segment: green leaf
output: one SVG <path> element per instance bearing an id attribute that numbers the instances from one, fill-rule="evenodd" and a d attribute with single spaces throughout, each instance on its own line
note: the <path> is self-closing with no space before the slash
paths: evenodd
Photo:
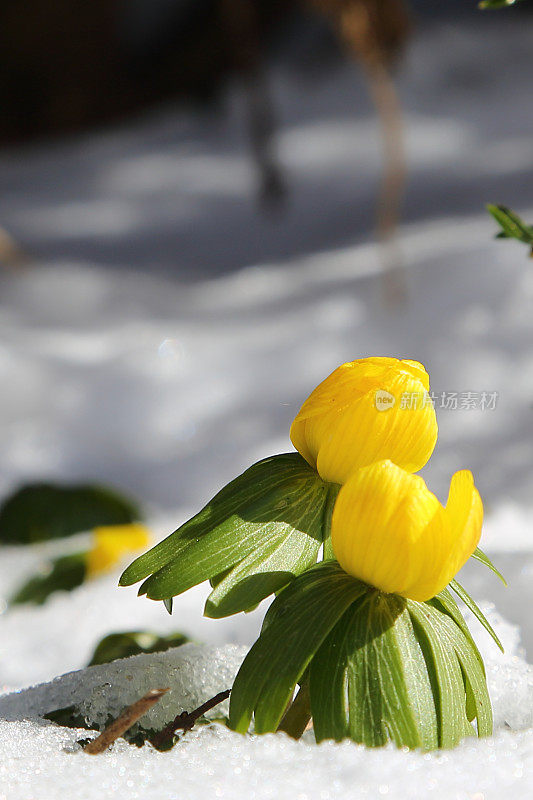
<path id="1" fill-rule="evenodd" d="M 478 547 L 474 552 L 471 557 L 476 560 L 483 564 L 493 572 L 502 582 L 506 587 L 507 585 L 506 579 L 504 577 L 495 566 L 486 554 Z"/>
<path id="2" fill-rule="evenodd" d="M 475 715 L 477 719 L 478 737 L 491 736 L 493 727 L 492 710 L 486 682 L 484 667 L 476 647 L 471 646 L 470 637 L 465 637 L 462 630 L 456 624 L 454 620 L 446 615 L 440 614 L 439 619 L 439 624 L 444 633 L 448 637 L 450 645 L 454 648 L 460 664 L 466 686 L 468 705 L 475 705 Z"/>
<path id="3" fill-rule="evenodd" d="M 169 536 L 146 553 L 138 557 L 124 572 L 120 580 L 120 585 L 130 585 L 142 580 L 171 562 L 181 550 L 186 548 L 193 541 L 222 526 L 239 525 L 241 515 L 245 514 L 248 508 L 267 499 L 266 507 L 271 494 L 297 479 L 318 478 L 317 474 L 297 452 L 269 457 L 253 465 L 219 491 L 200 512 L 187 521 Z M 225 567 L 218 572 L 226 572 Z"/>
<path id="4" fill-rule="evenodd" d="M 441 641 L 451 649 L 455 651 L 460 667 L 466 692 L 467 712 L 476 712 L 468 714 L 472 719 L 475 715 L 477 719 L 478 736 L 487 736 L 492 734 L 492 711 L 486 683 L 484 666 L 477 647 L 473 645 L 471 636 L 464 634 L 463 625 L 459 626 L 453 617 L 441 612 L 439 608 L 439 601 L 424 604 L 428 614 L 433 615 L 435 624 L 440 632 Z"/>
<path id="5" fill-rule="evenodd" d="M 116 660 L 144 653 L 150 653 L 164 652 L 172 648 L 180 646 L 190 641 L 188 637 L 181 633 L 176 633 L 165 636 L 149 631 L 130 631 L 128 632 L 113 633 L 104 637 L 98 644 L 88 664 L 90 666 L 107 663 Z"/>
<path id="6" fill-rule="evenodd" d="M 533 247 L 533 227 L 528 225 L 514 212 L 510 209 L 502 205 L 497 205 L 487 204 L 487 209 L 501 227 L 502 231 L 498 234 L 499 238 L 512 238 Z"/>
<path id="7" fill-rule="evenodd" d="M 11 605 L 26 604 L 34 604 L 39 605 L 44 603 L 50 595 L 57 591 L 71 591 L 83 583 L 86 573 L 86 552 L 81 552 L 64 556 L 50 563 L 45 573 L 36 575 L 31 578 L 13 595 L 9 601 Z"/>
<path id="8" fill-rule="evenodd" d="M 171 562 L 183 550 L 193 542 L 218 529 L 222 531 L 243 528 L 245 534 L 250 526 L 249 516 L 252 511 L 259 515 L 267 509 L 281 518 L 289 503 L 283 491 L 291 486 L 291 494 L 298 485 L 315 483 L 317 487 L 326 487 L 317 474 L 297 452 L 269 457 L 255 464 L 228 484 L 196 515 L 187 521 L 168 537 L 146 553 L 137 558 L 125 571 L 120 580 L 120 585 L 131 585 L 154 573 Z M 271 509 L 274 498 L 280 508 Z M 260 527 L 261 520 L 254 522 L 256 527 Z M 227 571 L 225 567 L 220 569 L 219 573 Z M 210 577 L 217 579 L 217 572 Z"/>
<path id="9" fill-rule="evenodd" d="M 246 610 L 256 605 L 267 596 L 280 590 L 296 576 L 316 562 L 321 542 L 300 531 L 293 530 L 288 533 L 283 530 L 278 537 L 264 541 L 219 581 L 207 600 L 204 613 L 208 617 L 219 618 Z"/>
<path id="10" fill-rule="evenodd" d="M 297 683 L 305 671 L 312 657 L 343 613 L 356 599 L 369 591 L 369 587 L 346 574 L 336 562 L 329 561 L 320 563 L 293 580 L 274 601 L 260 636 L 252 647 L 240 668 L 231 691 L 229 722 L 230 727 L 241 732 L 246 732 L 255 712 L 255 729 L 258 734 L 276 730 Z"/>
<path id="11" fill-rule="evenodd" d="M 449 591 L 446 589 L 427 603 L 449 615 L 454 622 L 460 629 L 467 639 L 472 651 L 476 655 L 483 675 L 485 675 L 485 668 L 483 660 L 457 604 Z M 471 722 L 477 717 L 476 699 L 473 694 L 471 687 L 471 681 L 468 680 L 464 670 L 462 669 L 463 677 L 463 681 L 466 697 L 466 712 L 468 720 Z"/>
<path id="12" fill-rule="evenodd" d="M 424 653 L 433 687 L 433 693 L 437 700 L 437 714 L 439 730 L 439 748 L 453 748 L 465 737 L 475 735 L 467 716 L 466 699 L 462 670 L 454 649 L 449 647 L 449 642 L 443 635 L 442 617 L 446 617 L 428 603 L 420 603 L 410 600 L 407 605 L 417 634 Z"/>
<path id="13" fill-rule="evenodd" d="M 165 599 L 181 593 L 201 582 L 214 579 L 215 587 L 206 607 L 207 614 L 221 616 L 247 609 L 272 592 L 280 589 L 293 577 L 315 561 L 322 543 L 324 506 L 328 496 L 328 487 L 297 452 L 269 458 L 253 466 L 223 489 L 204 509 L 159 545 L 133 562 L 121 578 L 121 585 L 128 585 L 148 575 L 139 592 L 155 600 Z"/>
<path id="14" fill-rule="evenodd" d="M 369 746 L 381 746 L 392 740 L 399 746 L 421 747 L 430 751 L 438 746 L 437 717 L 430 678 L 422 650 L 415 636 L 405 599 L 372 591 L 361 601 L 353 603 L 326 639 L 311 663 L 311 706 L 316 740 L 349 738 Z"/>
<path id="15" fill-rule="evenodd" d="M 448 589 L 445 589 L 435 597 L 427 602 L 431 605 L 444 612 L 450 616 L 463 633 L 468 640 L 472 649 L 476 654 L 482 669 L 484 673 L 484 663 L 480 653 L 463 616 L 457 604 Z"/>
<path id="16" fill-rule="evenodd" d="M 141 519 L 140 509 L 130 500 L 110 489 L 94 485 L 61 486 L 50 484 L 31 484 L 20 489 L 8 498 L 0 509 L 0 542 L 20 544 L 25 544 L 63 537 L 100 526 L 126 524 Z"/>
<path id="17" fill-rule="evenodd" d="M 465 589 L 458 583 L 456 579 L 453 579 L 449 585 L 458 596 L 465 604 L 491 636 L 501 651 L 504 652 L 503 646 L 497 635 L 481 610 Z"/>

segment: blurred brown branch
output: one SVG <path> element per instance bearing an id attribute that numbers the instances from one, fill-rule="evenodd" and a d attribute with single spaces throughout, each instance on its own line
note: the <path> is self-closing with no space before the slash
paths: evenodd
<path id="1" fill-rule="evenodd" d="M 392 76 L 393 66 L 406 45 L 410 31 L 410 21 L 407 7 L 403 0 L 306 0 L 331 18 L 340 35 L 352 54 L 361 64 L 367 77 L 370 92 L 381 123 L 383 144 L 383 173 L 381 189 L 378 201 L 376 227 L 382 255 L 385 300 L 392 305 L 406 296 L 405 275 L 400 271 L 401 261 L 396 235 L 404 190 L 406 164 L 401 107 Z"/>

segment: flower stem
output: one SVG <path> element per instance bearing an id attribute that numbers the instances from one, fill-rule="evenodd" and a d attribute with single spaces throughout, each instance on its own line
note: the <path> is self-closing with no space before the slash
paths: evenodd
<path id="1" fill-rule="evenodd" d="M 278 731 L 283 731 L 293 738 L 298 740 L 302 736 L 311 718 L 309 686 L 308 679 L 301 686 L 294 700 L 285 713 L 278 727 Z"/>

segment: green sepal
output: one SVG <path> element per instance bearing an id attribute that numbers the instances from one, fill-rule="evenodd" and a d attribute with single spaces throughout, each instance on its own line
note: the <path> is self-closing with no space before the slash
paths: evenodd
<path id="1" fill-rule="evenodd" d="M 422 650 L 415 636 L 406 601 L 402 598 L 370 590 L 361 601 L 353 603 L 332 631 L 311 663 L 311 706 L 316 740 L 349 738 L 369 746 L 381 746 L 392 740 L 398 745 L 429 750 L 438 748 L 437 717 L 430 678 Z"/>
<path id="2" fill-rule="evenodd" d="M 474 552 L 471 557 L 484 565 L 489 569 L 501 580 L 503 584 L 507 587 L 507 582 L 502 574 L 496 567 L 488 556 L 478 547 Z"/>
<path id="3" fill-rule="evenodd" d="M 368 592 L 368 586 L 346 574 L 335 561 L 320 562 L 292 581 L 274 601 L 265 619 L 262 632 L 243 662 L 233 685 L 230 701 L 229 727 L 241 732 L 247 731 L 253 714 L 255 717 L 255 731 L 260 734 L 275 731 L 293 694 L 296 685 L 319 647 L 347 608 L 359 597 Z"/>
<path id="4" fill-rule="evenodd" d="M 316 562 L 324 534 L 324 515 L 330 488 L 297 452 L 270 457 L 257 463 L 221 490 L 203 510 L 157 546 L 134 561 L 121 577 L 120 585 L 129 585 L 146 578 L 139 591 L 154 600 L 163 600 L 175 596 L 204 581 L 211 580 L 214 587 L 206 605 L 206 615 L 219 617 L 247 610 L 272 593 L 280 590 L 295 576 Z"/>
<path id="5" fill-rule="evenodd" d="M 64 537 L 100 526 L 128 524 L 142 518 L 140 510 L 135 503 L 128 498 L 109 488 L 95 485 L 79 485 L 31 484 L 21 488 L 5 500 L 0 509 L 0 542 L 12 544 L 26 544 Z"/>
<path id="6" fill-rule="evenodd" d="M 81 552 L 63 556 L 51 562 L 45 574 L 39 574 L 32 577 L 20 588 L 16 591 L 9 601 L 10 605 L 27 604 L 39 605 L 44 603 L 50 595 L 57 591 L 71 591 L 81 585 L 85 580 L 87 568 L 86 564 L 87 552 Z"/>
<path id="7" fill-rule="evenodd" d="M 449 585 L 457 595 L 479 621 L 481 625 L 485 628 L 501 651 L 503 653 L 504 649 L 502 644 L 494 630 L 481 610 L 466 590 L 460 585 L 456 579 L 453 579 Z"/>

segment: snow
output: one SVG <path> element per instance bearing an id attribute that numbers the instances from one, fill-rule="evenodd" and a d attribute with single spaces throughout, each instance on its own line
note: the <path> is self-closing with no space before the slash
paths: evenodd
<path id="1" fill-rule="evenodd" d="M 504 656 L 480 637 L 495 714 L 495 734 L 490 740 L 465 741 L 455 751 L 424 754 L 387 747 L 384 751 L 372 751 L 351 743 L 315 745 L 308 734 L 298 744 L 282 734 L 259 737 L 235 735 L 217 723 L 198 728 L 185 735 L 170 753 L 158 754 L 149 745 L 140 750 L 120 740 L 105 755 L 94 757 L 82 753 L 76 739 L 88 737 L 86 731 L 61 728 L 40 718 L 47 710 L 74 705 L 96 728 L 154 686 L 171 685 L 171 691 L 143 718 L 146 725 L 162 726 L 183 709 L 189 709 L 228 686 L 247 649 L 228 645 L 219 648 L 189 644 L 162 654 L 142 655 L 64 675 L 49 683 L 0 698 L 0 745 L 4 757 L 0 770 L 0 786 L 6 797 L 52 799 L 64 791 L 70 797 L 135 798 L 185 797 L 270 798 L 321 798 L 365 797 L 422 798 L 433 797 L 496 798 L 511 788 L 515 798 L 529 797 L 533 763 L 533 669 L 522 659 L 517 630 L 485 606 L 485 610 L 507 649 Z"/>
<path id="2" fill-rule="evenodd" d="M 72 706 L 83 715 L 87 723 L 100 730 L 104 727 L 110 716 L 118 717 L 122 710 L 155 688 L 171 688 L 143 718 L 143 726 L 159 731 L 184 710 L 192 710 L 224 690 L 230 688 L 239 667 L 246 653 L 246 648 L 230 645 L 220 648 L 204 645 L 186 644 L 166 652 L 149 655 L 143 654 L 67 674 L 45 684 L 0 697 L 0 712 L 3 719 L 11 720 L 42 717 L 51 711 Z M 227 714 L 229 702 L 225 701 L 206 715 Z"/>
<path id="3" fill-rule="evenodd" d="M 283 734 L 246 739 L 215 725 L 188 734 L 180 746 L 161 756 L 150 750 L 146 752 L 120 743 L 110 752 L 96 758 L 76 751 L 73 746 L 79 732 L 50 727 L 34 729 L 27 722 L 10 723 L 9 733 L 1 729 L 2 749 L 5 754 L 0 773 L 6 775 L 4 792 L 8 798 L 36 798 L 50 800 L 62 795 L 84 799 L 93 797 L 163 798 L 170 800 L 201 797 L 241 800 L 251 797 L 269 800 L 335 800 L 345 797 L 359 797 L 425 800 L 429 797 L 443 797 L 463 800 L 491 800 L 508 792 L 520 800 L 530 797 L 532 733 L 513 734 L 502 732 L 492 739 L 477 744 L 465 743 L 455 752 L 428 756 L 388 750 L 373 752 L 349 743 L 335 745 L 324 743 L 318 747 L 291 741 Z M 11 776 L 22 761 L 27 767 L 16 784 Z"/>
<path id="4" fill-rule="evenodd" d="M 400 240 L 409 294 L 406 304 L 388 308 L 383 301 L 379 257 L 371 232 L 379 154 L 372 113 L 359 75 L 351 66 L 330 70 L 309 82 L 285 69 L 271 76 L 280 120 L 279 147 L 291 192 L 285 211 L 271 219 L 253 207 L 254 175 L 246 153 L 239 94 L 231 91 L 225 116 L 169 109 L 126 126 L 58 144 L 0 153 L 0 221 L 36 259 L 25 267 L 0 273 L 0 495 L 33 478 L 108 481 L 140 498 L 157 537 L 170 532 L 226 482 L 260 457 L 290 449 L 288 425 L 308 391 L 339 363 L 371 353 L 417 358 L 429 368 L 434 392 L 499 392 L 495 410 L 437 410 L 441 439 L 424 477 L 443 499 L 453 470 L 470 466 L 487 508 L 482 544 L 508 578 L 508 589 L 479 564 L 469 564 L 460 579 L 488 612 L 507 648 L 503 657 L 484 631 L 471 622 L 485 657 L 497 728 L 491 740 L 465 742 L 455 751 L 428 755 L 290 740 L 284 736 L 240 737 L 215 724 L 192 731 L 168 754 L 117 743 L 109 753 L 93 758 L 75 748 L 81 733 L 55 726 L 38 717 L 51 698 L 76 698 L 91 719 L 101 720 L 105 701 L 98 688 L 113 675 L 116 709 L 153 681 L 171 676 L 177 688 L 171 702 L 184 706 L 225 686 L 260 628 L 262 611 L 218 621 L 200 616 L 207 591 L 201 586 L 177 599 L 172 618 L 156 603 L 137 598 L 135 587 L 117 590 L 117 573 L 94 580 L 70 594 L 55 594 L 43 607 L 6 610 L 3 600 L 58 544 L 27 549 L 3 548 L 0 557 L 0 736 L 0 800 L 75 798 L 239 798 L 294 800 L 371 797 L 476 800 L 530 797 L 533 762 L 533 681 L 526 657 L 533 660 L 533 583 L 531 398 L 533 390 L 533 273 L 521 245 L 491 240 L 496 227 L 483 211 L 483 202 L 505 202 L 532 220 L 533 107 L 528 102 L 532 31 L 507 16 L 480 15 L 476 28 L 440 23 L 417 36 L 401 75 L 411 173 Z M 85 666 L 99 638 L 113 630 L 147 629 L 187 632 L 199 645 L 53 679 Z M 14 695 L 7 692 L 45 682 L 44 686 Z M 171 692 L 158 710 L 170 714 Z"/>

